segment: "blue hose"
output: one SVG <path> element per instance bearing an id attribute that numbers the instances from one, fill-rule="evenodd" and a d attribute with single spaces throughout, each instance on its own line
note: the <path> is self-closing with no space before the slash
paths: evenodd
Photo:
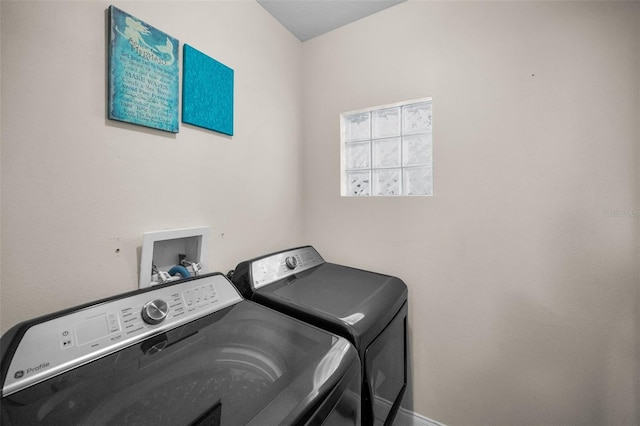
<path id="1" fill-rule="evenodd" d="M 175 276 L 177 274 L 181 275 L 182 278 L 187 278 L 191 276 L 191 275 L 187 269 L 183 266 L 178 265 L 174 265 L 168 272 L 171 276 Z"/>

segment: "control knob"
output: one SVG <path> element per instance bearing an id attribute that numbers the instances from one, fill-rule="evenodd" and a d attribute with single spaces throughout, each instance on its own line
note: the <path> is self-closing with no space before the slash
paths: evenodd
<path id="1" fill-rule="evenodd" d="M 149 302 L 144 305 L 142 309 L 142 317 L 144 321 L 148 324 L 154 325 L 159 323 L 163 321 L 166 317 L 168 313 L 169 308 L 166 302 L 160 299 L 156 299 Z"/>
<path id="2" fill-rule="evenodd" d="M 285 258 L 285 263 L 288 269 L 292 270 L 296 268 L 298 263 L 296 258 L 293 256 L 289 256 Z"/>

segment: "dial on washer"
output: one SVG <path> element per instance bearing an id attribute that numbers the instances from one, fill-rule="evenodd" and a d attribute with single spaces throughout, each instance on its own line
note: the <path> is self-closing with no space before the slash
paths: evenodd
<path id="1" fill-rule="evenodd" d="M 297 266 L 297 259 L 293 256 L 289 256 L 285 258 L 285 263 L 288 269 L 292 270 L 296 268 Z"/>
<path id="2" fill-rule="evenodd" d="M 148 324 L 154 325 L 159 323 L 163 321 L 166 317 L 168 313 L 169 309 L 168 305 L 164 300 L 160 299 L 156 299 L 145 304 L 142 309 L 142 317 L 144 321 Z"/>

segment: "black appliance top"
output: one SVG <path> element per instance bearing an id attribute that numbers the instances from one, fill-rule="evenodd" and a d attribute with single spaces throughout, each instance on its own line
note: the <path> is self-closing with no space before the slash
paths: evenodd
<path id="1" fill-rule="evenodd" d="M 360 367 L 355 350 L 346 340 L 241 298 L 226 278 L 218 273 L 199 278 L 130 293 L 26 322 L 15 327 L 2 338 L 2 375 L 1 424 L 6 425 L 188 425 L 295 424 L 307 422 L 312 411 L 345 376 L 357 374 Z M 21 354 L 29 354 L 24 361 Z"/>
<path id="2" fill-rule="evenodd" d="M 407 287 L 403 281 L 395 277 L 325 262 L 313 247 L 305 246 L 268 255 L 240 263 L 236 268 L 233 277 L 233 282 L 244 296 L 260 303 L 289 314 L 347 338 L 360 349 L 367 347 L 391 320 L 407 300 Z"/>

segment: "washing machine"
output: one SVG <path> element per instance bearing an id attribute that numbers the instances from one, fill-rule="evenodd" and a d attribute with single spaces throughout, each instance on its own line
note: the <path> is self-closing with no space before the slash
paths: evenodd
<path id="1" fill-rule="evenodd" d="M 312 246 L 305 246 L 273 253 L 242 262 L 228 275 L 244 297 L 341 336 L 349 340 L 357 349 L 361 363 L 362 424 L 366 425 L 381 424 L 392 424 L 405 392 L 407 380 L 407 288 L 404 282 L 396 277 L 326 262 Z"/>
<path id="2" fill-rule="evenodd" d="M 360 366 L 356 351 L 347 340 L 242 298 L 225 276 L 215 273 L 120 295 L 21 323 L 5 333 L 0 342 L 2 347 L 0 422 L 3 426 L 74 425 L 100 426 L 105 425 L 302 425 L 307 424 L 360 425 Z"/>

